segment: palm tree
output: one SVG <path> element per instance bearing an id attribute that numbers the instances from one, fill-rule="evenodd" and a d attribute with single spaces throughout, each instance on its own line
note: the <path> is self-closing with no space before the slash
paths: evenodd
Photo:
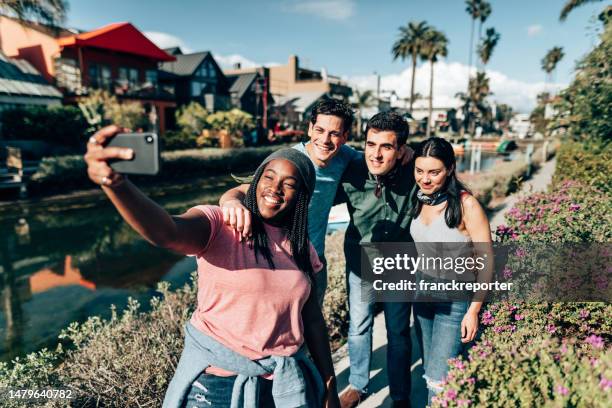
<path id="1" fill-rule="evenodd" d="M 479 41 L 482 41 L 482 28 L 485 21 L 487 20 L 491 13 L 492 9 L 490 3 L 487 2 L 483 0 L 480 3 L 479 15 L 478 36 Z"/>
<path id="2" fill-rule="evenodd" d="M 585 4 L 594 2 L 598 1 L 598 2 L 603 0 L 567 0 L 567 1 L 563 7 L 559 17 L 560 22 L 561 21 L 565 21 L 569 14 L 575 9 Z"/>
<path id="3" fill-rule="evenodd" d="M 549 50 L 545 56 L 541 61 L 541 65 L 542 69 L 546 72 L 547 76 L 547 82 L 551 82 L 553 73 L 557 65 L 564 56 L 563 47 L 554 47 Z"/>
<path id="4" fill-rule="evenodd" d="M 456 94 L 455 97 L 459 98 L 463 103 L 462 109 L 464 113 L 464 127 L 469 133 L 473 133 L 475 125 L 474 119 L 478 116 L 486 118 L 490 116 L 491 111 L 486 99 L 487 96 L 491 95 L 489 79 L 484 72 L 478 72 L 474 77 L 470 78 L 468 91 L 467 93 L 461 92 Z"/>
<path id="5" fill-rule="evenodd" d="M 491 13 L 492 9 L 490 4 L 485 0 L 466 0 L 466 11 L 472 19 L 470 33 L 469 53 L 468 64 L 468 81 L 469 79 L 469 72 L 471 71 L 472 63 L 472 58 L 474 50 L 473 44 L 474 30 L 475 21 L 479 19 L 478 37 L 481 37 L 482 24 L 484 23 Z"/>
<path id="6" fill-rule="evenodd" d="M 421 58 L 430 62 L 430 85 L 429 100 L 428 117 L 426 137 L 429 137 L 431 133 L 431 120 L 433 112 L 433 89 L 434 67 L 435 61 L 436 63 L 439 57 L 446 57 L 448 53 L 447 47 L 448 43 L 448 40 L 446 36 L 443 32 L 431 28 L 426 34 L 425 39 L 425 43 L 421 52 Z"/>
<path id="7" fill-rule="evenodd" d="M 45 24 L 53 26 L 59 26 L 65 19 L 68 5 L 66 0 L 0 0 L 0 14 L 14 16 L 20 20 L 24 20 L 28 19 L 38 21 Z"/>
<path id="8" fill-rule="evenodd" d="M 411 95 L 410 100 L 410 114 L 412 112 L 414 97 L 415 75 L 417 60 L 423 46 L 426 34 L 429 29 L 429 27 L 426 21 L 421 21 L 419 22 L 411 22 L 405 26 L 399 28 L 400 33 L 399 37 L 393 46 L 392 51 L 394 60 L 400 58 L 404 60 L 411 57 L 412 63 Z"/>
<path id="9" fill-rule="evenodd" d="M 486 31 L 486 36 L 482 40 L 478 47 L 478 53 L 481 61 L 483 65 L 483 72 L 484 70 L 484 66 L 488 64 L 493 51 L 498 42 L 500 38 L 500 34 L 493 28 L 488 28 Z"/>
<path id="10" fill-rule="evenodd" d="M 361 138 L 362 126 L 362 114 L 363 110 L 370 107 L 374 105 L 375 97 L 372 90 L 367 90 L 362 92 L 358 90 L 354 90 L 353 94 L 354 98 L 353 106 L 357 111 L 357 125 L 358 131 L 357 138 Z"/>

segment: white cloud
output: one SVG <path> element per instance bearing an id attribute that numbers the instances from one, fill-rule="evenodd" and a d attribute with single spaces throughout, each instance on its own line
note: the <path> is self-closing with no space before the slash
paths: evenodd
<path id="1" fill-rule="evenodd" d="M 285 3 L 283 7 L 283 11 L 304 14 L 310 14 L 322 18 L 334 20 L 346 20 L 354 15 L 355 5 L 355 0 L 294 0 L 289 3 Z"/>
<path id="2" fill-rule="evenodd" d="M 528 36 L 532 37 L 536 36 L 542 32 L 543 28 L 542 26 L 538 24 L 534 24 L 527 27 L 527 32 Z"/>
<path id="3" fill-rule="evenodd" d="M 267 67 L 281 64 L 275 62 L 261 63 L 256 62 L 249 59 L 243 56 L 238 54 L 226 55 L 213 54 L 216 61 L 222 68 L 229 69 L 233 68 L 236 63 L 240 63 L 241 68 L 251 68 L 265 66 Z"/>
<path id="4" fill-rule="evenodd" d="M 498 71 L 487 70 L 487 74 L 490 79 L 490 87 L 493 95 L 489 96 L 490 101 L 509 104 L 518 112 L 530 112 L 536 104 L 536 95 L 545 90 L 558 90 L 566 86 L 565 84 L 547 84 L 543 82 L 527 82 L 513 79 Z M 459 105 L 459 101 L 454 96 L 459 92 L 465 92 L 467 87 L 468 69 L 467 65 L 455 62 L 449 62 L 442 60 L 435 65 L 434 78 L 434 106 L 443 107 L 455 107 Z M 399 73 L 386 75 L 381 77 L 381 92 L 382 96 L 388 96 L 390 91 L 394 90 L 401 99 L 410 97 L 411 68 L 407 68 Z M 415 90 L 424 98 L 415 102 L 416 106 L 426 106 L 429 93 L 430 69 L 429 64 L 422 64 L 416 69 Z M 376 78 L 373 74 L 366 76 L 357 76 L 345 78 L 351 85 L 363 90 L 367 89 L 376 90 Z M 398 101 L 397 106 L 403 106 L 404 102 Z"/>
<path id="5" fill-rule="evenodd" d="M 151 31 L 147 31 L 143 33 L 147 37 L 160 48 L 180 47 L 184 53 L 189 53 L 194 52 L 183 40 L 176 36 L 167 33 L 161 32 Z"/>

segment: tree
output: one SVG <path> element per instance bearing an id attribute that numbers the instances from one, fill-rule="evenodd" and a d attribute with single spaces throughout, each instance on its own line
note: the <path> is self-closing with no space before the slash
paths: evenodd
<path id="1" fill-rule="evenodd" d="M 59 26 L 65 19 L 68 6 L 66 0 L 0 0 L 0 14 L 5 15 L 13 16 L 21 20 L 32 20 L 53 26 Z"/>
<path id="2" fill-rule="evenodd" d="M 194 135 L 200 135 L 203 130 L 210 127 L 207 121 L 208 114 L 207 110 L 199 103 L 194 101 L 183 107 L 176 113 L 177 124 L 180 126 L 182 131 Z"/>
<path id="3" fill-rule="evenodd" d="M 429 97 L 428 118 L 426 134 L 426 137 L 429 137 L 431 133 L 431 120 L 433 112 L 433 89 L 434 67 L 435 61 L 436 63 L 439 57 L 446 57 L 448 53 L 447 47 L 448 41 L 446 35 L 442 32 L 432 28 L 426 33 L 424 45 L 421 52 L 421 58 L 430 62 L 430 88 Z"/>
<path id="4" fill-rule="evenodd" d="M 411 114 L 415 97 L 415 75 L 417 60 L 418 57 L 424 44 L 426 34 L 429 29 L 429 27 L 425 20 L 419 22 L 411 22 L 405 26 L 399 28 L 400 33 L 399 37 L 393 46 L 392 51 L 394 60 L 400 58 L 404 60 L 411 57 L 412 65 L 412 71 L 410 105 L 409 109 Z"/>
<path id="5" fill-rule="evenodd" d="M 353 94 L 354 98 L 353 106 L 357 111 L 357 125 L 358 131 L 357 138 L 361 138 L 362 126 L 362 121 L 363 119 L 362 114 L 363 110 L 373 106 L 375 102 L 375 98 L 372 90 L 367 90 L 362 92 L 359 90 L 355 90 Z"/>
<path id="6" fill-rule="evenodd" d="M 475 21 L 479 19 L 479 36 L 480 38 L 482 25 L 491 13 L 491 7 L 489 3 L 484 0 L 466 0 L 466 7 L 465 11 L 469 14 L 472 20 L 471 22 L 470 37 L 469 49 L 468 68 L 468 81 L 470 76 L 469 72 L 471 71 L 472 63 L 472 57 L 474 50 L 473 45 L 474 29 Z"/>
<path id="7" fill-rule="evenodd" d="M 560 14 L 559 19 L 561 21 L 565 21 L 570 13 L 575 9 L 579 7 L 588 3 L 599 2 L 603 0 L 568 0 L 563 7 Z"/>
<path id="8" fill-rule="evenodd" d="M 479 15 L 478 34 L 479 41 L 482 41 L 482 28 L 484 23 L 488 18 L 492 11 L 491 4 L 483 0 L 481 0 L 480 5 L 479 11 Z"/>
<path id="9" fill-rule="evenodd" d="M 547 76 L 546 77 L 546 82 L 552 82 L 553 73 L 556 67 L 559 62 L 564 56 L 563 47 L 554 47 L 549 50 L 545 56 L 541 61 L 541 65 L 542 69 L 546 72 Z"/>
<path id="10" fill-rule="evenodd" d="M 488 28 L 486 31 L 486 37 L 484 37 L 478 47 L 478 53 L 481 61 L 483 65 L 483 71 L 485 65 L 487 65 L 491 57 L 492 53 L 498 42 L 500 38 L 500 34 L 493 28 Z"/>
<path id="11" fill-rule="evenodd" d="M 78 105 L 90 126 L 89 130 L 94 131 L 103 126 L 109 124 L 114 124 L 134 130 L 147 128 L 150 124 L 145 114 L 143 106 L 137 102 L 119 102 L 116 97 L 103 90 L 92 90 L 87 97 L 80 98 Z"/>
<path id="12" fill-rule="evenodd" d="M 489 79 L 484 72 L 478 72 L 475 77 L 471 78 L 469 82 L 469 92 L 465 93 L 461 92 L 454 95 L 464 103 L 462 108 L 464 115 L 464 127 L 469 133 L 473 133 L 475 126 L 475 119 L 480 118 L 488 120 L 492 119 L 491 110 L 486 99 L 487 96 L 491 95 Z"/>

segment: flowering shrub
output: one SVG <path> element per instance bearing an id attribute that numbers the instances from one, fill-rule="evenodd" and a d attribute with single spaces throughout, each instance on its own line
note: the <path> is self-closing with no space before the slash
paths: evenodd
<path id="1" fill-rule="evenodd" d="M 485 406 L 490 407 L 525 406 L 541 406 L 606 407 L 612 405 L 612 305 L 607 303 L 534 303 L 505 301 L 488 305 L 481 315 L 481 338 L 470 351 L 467 361 L 461 357 L 449 361 L 450 366 L 444 389 L 432 403 L 433 407 Z M 519 245 L 502 274 L 507 279 L 512 278 L 514 264 L 524 258 L 529 247 L 519 244 L 536 242 L 553 243 L 608 243 L 612 237 L 612 219 L 611 202 L 606 193 L 590 185 L 561 179 L 548 193 L 534 194 L 519 201 L 506 217 L 507 225 L 500 226 L 496 232 L 501 241 L 512 241 Z M 604 275 L 609 275 L 609 268 L 605 263 L 599 267 Z"/>
<path id="2" fill-rule="evenodd" d="M 594 187 L 602 191 L 608 195 L 612 193 L 610 179 L 610 174 L 612 174 L 612 144 L 604 144 L 593 141 L 588 144 L 568 141 L 562 145 L 557 154 L 557 165 L 554 177 L 554 180 L 557 184 L 564 180 L 574 180 Z"/>

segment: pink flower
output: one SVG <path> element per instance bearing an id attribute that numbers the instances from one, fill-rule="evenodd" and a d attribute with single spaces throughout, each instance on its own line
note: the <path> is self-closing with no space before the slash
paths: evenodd
<path id="1" fill-rule="evenodd" d="M 457 391 L 453 389 L 451 389 L 446 392 L 446 397 L 452 401 L 454 401 L 457 397 Z"/>
<path id="2" fill-rule="evenodd" d="M 466 381 L 470 384 L 474 385 L 476 381 L 477 380 L 473 377 L 468 377 Z"/>
<path id="3" fill-rule="evenodd" d="M 505 266 L 503 270 L 503 275 L 505 279 L 509 279 L 512 278 L 512 270 L 507 266 Z"/>
<path id="4" fill-rule="evenodd" d="M 546 330 L 549 332 L 547 333 L 553 334 L 557 331 L 557 327 L 552 324 L 548 324 L 546 327 Z"/>
<path id="5" fill-rule="evenodd" d="M 583 319 L 585 319 L 589 317 L 590 313 L 588 310 L 584 309 L 583 309 L 581 310 L 580 311 L 580 317 Z"/>
<path id="6" fill-rule="evenodd" d="M 458 406 L 463 407 L 469 406 L 471 404 L 471 400 L 467 399 L 459 399 L 456 401 Z"/>
<path id="7" fill-rule="evenodd" d="M 557 393 L 563 396 L 567 395 L 569 393 L 569 389 L 561 385 L 557 385 L 556 389 L 555 387 L 556 393 Z"/>
<path id="8" fill-rule="evenodd" d="M 604 342 L 602 337 L 596 335 L 592 335 L 588 337 L 585 340 L 586 343 L 591 345 L 595 348 L 599 349 L 603 349 L 604 345 Z"/>
<path id="9" fill-rule="evenodd" d="M 571 204 L 570 207 L 570 211 L 575 211 L 573 212 L 580 210 L 581 206 L 578 204 Z"/>
<path id="10" fill-rule="evenodd" d="M 482 316 L 482 323 L 485 325 L 489 325 L 493 323 L 494 322 L 494 318 L 491 312 L 487 310 L 487 311 L 484 312 Z"/>
<path id="11" fill-rule="evenodd" d="M 602 376 L 599 385 L 603 390 L 606 390 L 612 388 L 612 380 L 606 379 L 606 378 Z"/>
<path id="12" fill-rule="evenodd" d="M 515 255 L 520 258 L 524 258 L 526 256 L 527 252 L 522 248 L 517 248 Z"/>
<path id="13" fill-rule="evenodd" d="M 514 317 L 516 321 L 519 321 L 524 319 L 524 315 L 518 314 L 517 313 Z"/>

